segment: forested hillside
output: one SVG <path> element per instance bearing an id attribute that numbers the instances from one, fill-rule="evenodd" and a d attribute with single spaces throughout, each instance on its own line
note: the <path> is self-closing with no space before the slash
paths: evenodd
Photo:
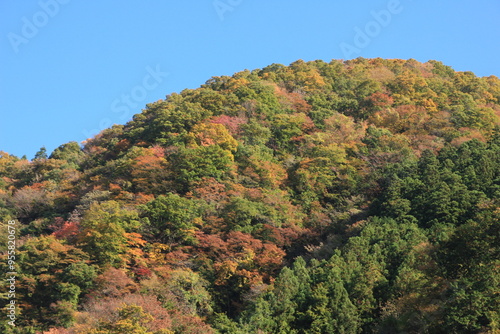
<path id="1" fill-rule="evenodd" d="M 288 66 L 274 64 L 264 68 L 210 79 L 198 89 L 187 89 L 150 104 L 125 125 L 115 125 L 82 144 L 67 142 L 48 154 L 42 149 L 31 162 L 0 151 L 1 273 L 11 272 L 8 262 L 8 227 L 13 225 L 16 237 L 15 268 L 16 328 L 8 324 L 9 284 L 2 284 L 1 333 L 103 334 L 108 333 L 222 333 L 499 333 L 500 321 L 500 80 L 494 76 L 480 78 L 469 72 L 457 72 L 437 61 L 358 59 L 347 61 L 297 61 Z"/>

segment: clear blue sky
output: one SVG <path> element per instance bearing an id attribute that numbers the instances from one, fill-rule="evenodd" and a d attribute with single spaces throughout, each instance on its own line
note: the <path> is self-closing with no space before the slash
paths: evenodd
<path id="1" fill-rule="evenodd" d="M 20 157 L 25 154 L 30 160 L 41 146 L 46 146 L 49 153 L 58 146 L 69 141 L 82 141 L 113 123 L 125 123 L 148 103 L 185 88 L 197 88 L 212 76 L 229 75 L 240 70 L 261 68 L 273 63 L 288 64 L 298 59 L 313 60 L 349 59 L 358 57 L 411 58 L 424 62 L 430 59 L 439 60 L 459 71 L 469 70 L 480 76 L 500 75 L 500 2 L 496 0 L 369 0 L 338 1 L 248 0 L 170 0 L 124 1 L 42 0 L 0 0 L 0 149 Z"/>

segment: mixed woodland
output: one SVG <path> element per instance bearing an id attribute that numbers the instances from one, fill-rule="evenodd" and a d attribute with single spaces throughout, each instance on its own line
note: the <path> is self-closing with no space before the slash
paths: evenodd
<path id="1" fill-rule="evenodd" d="M 494 76 L 478 77 L 471 72 L 458 72 L 438 61 L 362 59 L 298 62 L 285 66 L 276 63 L 261 69 L 213 77 L 197 89 L 187 89 L 145 106 L 125 125 L 114 125 L 82 143 L 69 142 L 48 153 L 43 146 L 32 160 L 0 151 L 0 273 L 9 273 L 7 257 L 7 221 L 16 220 L 16 327 L 10 326 L 6 314 L 8 284 L 0 285 L 1 333 L 101 334 L 126 333 L 142 334 L 353 333 L 500 333 L 500 79 Z"/>

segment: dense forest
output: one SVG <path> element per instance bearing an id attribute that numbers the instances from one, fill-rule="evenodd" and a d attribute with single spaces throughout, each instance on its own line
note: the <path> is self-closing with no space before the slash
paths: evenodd
<path id="1" fill-rule="evenodd" d="M 1 284 L 1 333 L 101 334 L 110 333 L 158 334 L 333 333 L 499 333 L 500 321 L 500 80 L 494 76 L 478 78 L 471 72 L 457 72 L 438 61 L 359 59 L 344 61 L 297 61 L 287 66 L 278 64 L 210 79 L 198 89 L 188 89 L 149 104 L 125 125 L 115 125 L 83 143 L 69 142 L 49 153 L 43 147 L 31 161 L 0 151 L 1 274 L 10 272 L 7 246 L 10 233 L 15 233 L 16 311 L 15 327 L 8 324 L 9 284 Z"/>

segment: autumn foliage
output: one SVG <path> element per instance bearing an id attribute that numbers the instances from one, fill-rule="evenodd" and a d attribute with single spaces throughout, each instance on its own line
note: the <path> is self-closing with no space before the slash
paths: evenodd
<path id="1" fill-rule="evenodd" d="M 499 300 L 500 80 L 494 76 L 480 78 L 469 72 L 457 72 L 437 61 L 358 59 L 343 61 L 297 61 L 287 66 L 275 64 L 260 69 L 213 77 L 198 89 L 187 89 L 145 106 L 126 125 L 115 125 L 82 143 L 68 142 L 49 154 L 43 149 L 30 161 L 0 151 L 0 209 L 2 245 L 7 245 L 6 221 L 16 220 L 18 328 L 13 329 L 1 318 L 1 333 L 177 333 L 494 333 L 500 330 Z M 1 272 L 9 272 L 6 260 L 1 261 Z M 8 256 L 7 247 L 1 246 L 4 259 Z"/>

